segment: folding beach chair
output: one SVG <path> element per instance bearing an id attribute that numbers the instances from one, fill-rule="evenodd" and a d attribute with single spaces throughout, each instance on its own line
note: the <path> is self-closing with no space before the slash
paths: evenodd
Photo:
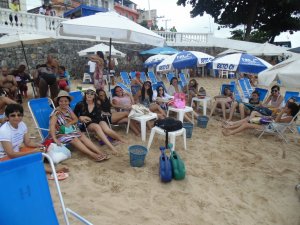
<path id="1" fill-rule="evenodd" d="M 136 78 L 136 73 L 137 72 L 133 71 L 129 73 L 129 77 L 130 75 L 131 80 Z"/>
<path id="2" fill-rule="evenodd" d="M 188 83 L 188 81 L 184 73 L 179 73 L 179 75 L 180 81 L 181 81 L 183 86 L 187 85 Z"/>
<path id="3" fill-rule="evenodd" d="M 1 212 L 0 223 L 2 225 L 49 225 L 70 224 L 68 216 L 71 215 L 83 224 L 92 225 L 92 223 L 88 221 L 81 216 L 65 206 L 53 162 L 48 155 L 40 153 L 36 153 L 2 162 L 0 164 L 0 197 L 1 201 L 0 208 Z M 47 158 L 50 163 L 53 174 L 55 184 L 58 194 L 62 210 L 64 221 L 60 223 L 57 217 L 48 184 L 43 161 L 43 156 Z"/>
<path id="4" fill-rule="evenodd" d="M 118 85 L 116 86 L 119 86 L 126 92 L 130 94 L 131 94 L 131 90 L 130 87 L 129 87 L 123 83 L 119 82 L 115 83 Z"/>
<path id="5" fill-rule="evenodd" d="M 230 84 L 223 84 L 221 85 L 220 94 L 223 94 L 225 89 L 225 88 L 229 88 L 233 94 L 234 92 L 234 88 L 235 90 L 234 85 Z"/>
<path id="6" fill-rule="evenodd" d="M 83 96 L 81 91 L 71 91 L 73 92 L 69 92 L 70 96 L 74 97 L 72 98 L 74 99 L 70 102 L 70 106 L 73 111 L 77 103 L 83 100 Z"/>
<path id="7" fill-rule="evenodd" d="M 284 101 L 285 105 L 287 101 L 292 97 L 298 97 L 299 96 L 299 92 L 287 91 L 286 91 L 284 99 Z"/>
<path id="8" fill-rule="evenodd" d="M 235 86 L 234 87 L 234 91 L 233 92 L 235 96 L 236 101 L 241 102 L 242 101 L 239 91 L 237 87 L 237 85 L 235 81 L 231 81 L 230 84 L 231 85 Z"/>
<path id="9" fill-rule="evenodd" d="M 49 134 L 49 125 L 50 115 L 55 108 L 55 107 L 51 99 L 47 98 L 40 98 L 36 99 L 30 99 L 28 102 L 28 107 L 37 128 L 42 140 L 44 140 Z"/>
<path id="10" fill-rule="evenodd" d="M 253 88 L 250 82 L 250 79 L 246 78 L 244 78 L 244 81 L 246 85 L 249 95 L 251 96 L 252 92 L 253 92 Z"/>
<path id="11" fill-rule="evenodd" d="M 285 138 L 285 133 L 287 129 L 288 129 L 293 132 L 293 130 L 292 128 L 294 124 L 297 117 L 300 113 L 300 110 L 293 118 L 289 123 L 279 123 L 273 122 L 269 124 L 264 126 L 261 133 L 258 138 L 260 139 L 264 134 L 272 134 L 277 136 L 283 140 L 287 143 L 288 143 L 286 136 Z"/>
<path id="12" fill-rule="evenodd" d="M 162 86 L 164 89 L 166 93 L 167 90 L 164 83 L 162 81 L 158 81 L 156 84 L 152 84 L 152 89 L 153 91 L 157 89 L 158 86 Z"/>
<path id="13" fill-rule="evenodd" d="M 240 86 L 243 92 L 243 96 L 245 99 L 249 99 L 251 95 L 249 91 L 248 90 L 245 80 L 245 78 L 241 78 L 243 79 L 238 79 L 239 86 Z"/>
<path id="14" fill-rule="evenodd" d="M 148 74 L 148 76 L 152 84 L 152 85 L 157 83 L 158 81 L 154 73 L 155 72 L 149 71 Z"/>
<path id="15" fill-rule="evenodd" d="M 127 72 L 122 71 L 121 73 L 120 71 L 120 75 L 124 84 L 126 85 L 130 85 L 131 81 Z"/>
<path id="16" fill-rule="evenodd" d="M 169 72 L 169 73 L 166 74 L 166 77 L 169 83 L 170 83 L 172 78 L 175 77 L 174 73 Z"/>
<path id="17" fill-rule="evenodd" d="M 265 102 L 264 101 L 268 93 L 268 90 L 267 89 L 259 88 L 255 88 L 255 92 L 256 90 L 259 94 L 259 99 L 261 102 Z"/>
<path id="18" fill-rule="evenodd" d="M 147 78 L 145 72 L 140 72 L 140 78 L 142 81 L 143 82 L 147 81 Z"/>

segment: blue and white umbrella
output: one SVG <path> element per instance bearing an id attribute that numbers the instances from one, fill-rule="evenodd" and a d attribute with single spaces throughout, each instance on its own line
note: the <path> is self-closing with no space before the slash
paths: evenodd
<path id="1" fill-rule="evenodd" d="M 236 71 L 245 73 L 249 73 L 256 74 L 264 70 L 272 67 L 272 65 L 262 59 L 249 54 L 243 53 L 233 53 L 235 54 L 231 54 L 216 58 L 212 61 L 212 65 L 213 69 L 219 70 Z"/>
<path id="2" fill-rule="evenodd" d="M 180 52 L 170 56 L 160 63 L 157 67 L 157 71 L 168 71 L 176 69 L 181 69 L 197 67 L 205 66 L 208 63 L 212 61 L 214 57 L 205 53 L 201 52 L 193 51 L 183 51 L 181 52 Z"/>
<path id="3" fill-rule="evenodd" d="M 144 63 L 144 67 L 154 67 L 156 66 L 169 56 L 170 55 L 157 54 L 159 55 L 154 55 L 148 58 Z"/>

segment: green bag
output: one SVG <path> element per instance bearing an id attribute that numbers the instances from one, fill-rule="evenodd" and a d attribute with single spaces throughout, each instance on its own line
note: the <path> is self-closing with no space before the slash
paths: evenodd
<path id="1" fill-rule="evenodd" d="M 72 133 L 76 131 L 76 126 L 72 125 L 68 127 L 67 127 L 63 125 L 61 126 L 60 127 L 59 133 L 62 134 L 67 134 Z"/>
<path id="2" fill-rule="evenodd" d="M 172 166 L 173 178 L 176 180 L 181 180 L 185 178 L 186 171 L 185 169 L 185 165 L 183 161 L 178 154 L 174 151 L 172 151 L 170 157 L 171 164 Z"/>

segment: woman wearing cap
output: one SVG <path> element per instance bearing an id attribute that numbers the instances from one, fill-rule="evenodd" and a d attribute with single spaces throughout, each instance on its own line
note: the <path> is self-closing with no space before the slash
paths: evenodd
<path id="1" fill-rule="evenodd" d="M 74 112 L 78 116 L 80 121 L 85 123 L 88 130 L 95 132 L 102 141 L 112 150 L 113 154 L 118 154 L 117 150 L 115 148 L 108 139 L 106 135 L 107 135 L 112 138 L 123 143 L 126 143 L 125 139 L 121 138 L 115 131 L 110 128 L 106 122 L 106 117 L 102 116 L 102 112 L 100 104 L 97 103 L 96 92 L 95 90 L 92 86 L 91 88 L 86 89 L 85 94 L 83 99 L 84 100 L 76 104 Z"/>
<path id="2" fill-rule="evenodd" d="M 89 139 L 85 135 L 79 131 L 76 127 L 78 120 L 77 116 L 74 113 L 69 106 L 70 102 L 72 99 L 68 92 L 61 90 L 55 100 L 58 106 L 52 113 L 50 117 L 50 134 L 54 142 L 59 145 L 69 143 L 77 149 L 90 156 L 97 161 L 102 161 L 108 159 L 109 157 L 108 155 L 100 151 L 98 147 Z M 61 126 L 69 127 L 73 126 L 76 128 L 71 132 L 67 134 L 65 133 L 61 133 L 60 130 Z"/>

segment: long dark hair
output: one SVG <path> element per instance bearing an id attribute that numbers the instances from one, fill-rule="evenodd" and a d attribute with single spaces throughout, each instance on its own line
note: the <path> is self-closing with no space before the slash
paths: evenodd
<path id="1" fill-rule="evenodd" d="M 291 111 L 291 115 L 294 117 L 299 111 L 299 105 L 297 103 L 293 102 L 289 102 L 288 101 L 287 106 Z"/>
<path id="2" fill-rule="evenodd" d="M 122 90 L 124 90 L 119 86 L 115 86 L 112 93 L 113 97 L 117 96 L 116 93 L 116 89 L 119 88 Z"/>
<path id="3" fill-rule="evenodd" d="M 102 89 L 97 89 L 96 92 L 98 96 L 98 100 L 102 103 L 101 104 L 109 102 L 109 98 L 107 97 L 106 92 Z M 100 97 L 100 92 L 103 92 L 105 95 L 105 97 L 104 102 Z"/>
<path id="4" fill-rule="evenodd" d="M 150 86 L 148 90 L 147 89 L 147 94 L 148 94 L 150 99 L 149 99 L 151 103 L 152 101 L 153 94 L 151 82 L 147 81 L 145 83 L 144 81 L 141 91 L 141 98 L 143 102 L 145 99 L 146 90 L 145 89 L 145 84 L 147 84 L 147 82 Z"/>
<path id="5" fill-rule="evenodd" d="M 162 88 L 163 90 L 162 96 L 164 97 L 165 95 L 165 91 L 163 87 L 164 86 L 159 85 L 156 89 L 157 93 L 157 97 L 162 97 L 160 96 L 159 96 L 159 92 L 160 94 L 159 89 Z"/>

